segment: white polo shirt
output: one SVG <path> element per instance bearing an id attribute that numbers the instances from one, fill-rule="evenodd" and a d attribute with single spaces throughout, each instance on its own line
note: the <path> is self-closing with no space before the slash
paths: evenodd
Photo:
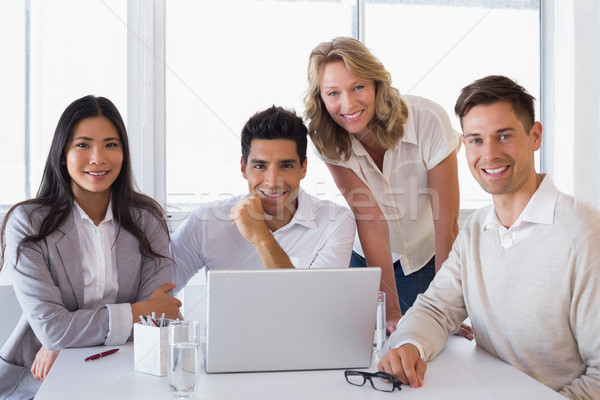
<path id="1" fill-rule="evenodd" d="M 393 262 L 400 259 L 405 276 L 419 270 L 432 258 L 435 252 L 435 234 L 433 222 L 434 218 L 430 201 L 428 181 L 428 171 L 440 163 L 454 150 L 458 150 L 460 134 L 453 129 L 446 111 L 439 105 L 427 99 L 415 96 L 406 96 L 402 98 L 407 104 L 409 114 L 404 134 L 393 149 L 388 149 L 384 156 L 382 172 L 376 165 L 361 143 L 351 134 L 352 152 L 350 158 L 344 162 L 335 162 L 317 154 L 323 161 L 351 169 L 371 190 L 381 210 L 388 222 Z M 357 234 L 353 249 L 358 253 L 365 256 Z"/>
<path id="2" fill-rule="evenodd" d="M 171 255 L 175 262 L 173 270 L 174 280 L 177 284 L 176 290 L 181 290 L 195 273 L 205 266 L 209 269 L 263 269 L 262 264 L 256 248 L 244 238 L 229 218 L 231 208 L 248 194 L 224 200 L 208 203 L 194 210 L 188 219 L 179 226 L 172 236 Z M 356 229 L 354 218 L 350 210 L 327 200 L 320 200 L 300 190 L 298 198 L 298 208 L 290 222 L 273 233 L 275 239 L 288 256 L 295 268 L 348 268 Z"/>

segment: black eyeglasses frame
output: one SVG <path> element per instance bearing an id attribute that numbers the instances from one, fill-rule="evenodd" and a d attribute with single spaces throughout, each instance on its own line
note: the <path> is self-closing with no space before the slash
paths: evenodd
<path id="1" fill-rule="evenodd" d="M 345 370 L 344 375 L 347 382 L 355 386 L 363 386 L 368 379 L 373 389 L 380 391 L 387 392 L 393 392 L 397 387 L 400 392 L 402 383 L 401 381 L 392 375 L 382 371 L 380 371 L 373 373 L 364 371 L 352 370 Z M 391 390 L 386 390 L 379 388 L 377 388 L 373 382 L 372 378 L 379 378 L 390 381 L 392 383 Z M 363 376 L 363 383 L 359 384 L 351 382 L 348 378 L 350 376 Z"/>

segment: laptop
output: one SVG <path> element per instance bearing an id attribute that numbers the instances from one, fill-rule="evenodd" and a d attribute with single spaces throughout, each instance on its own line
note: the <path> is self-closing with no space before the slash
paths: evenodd
<path id="1" fill-rule="evenodd" d="M 371 365 L 378 293 L 380 285 L 381 268 L 369 268 L 236 270 L 209 270 L 207 276 L 207 314 L 206 341 L 204 353 L 206 373 L 232 372 L 277 371 L 329 369 L 366 368 Z"/>

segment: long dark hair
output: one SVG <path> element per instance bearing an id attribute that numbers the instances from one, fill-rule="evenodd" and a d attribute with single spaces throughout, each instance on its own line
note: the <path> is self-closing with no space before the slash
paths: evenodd
<path id="1" fill-rule="evenodd" d="M 5 242 L 5 230 L 10 215 L 18 207 L 24 205 L 34 205 L 28 216 L 31 224 L 33 213 L 42 208 L 47 208 L 38 232 L 24 237 L 17 247 L 17 260 L 22 246 L 27 243 L 37 243 L 58 229 L 66 220 L 72 211 L 74 199 L 70 175 L 65 164 L 65 150 L 74 128 L 78 122 L 86 118 L 102 116 L 108 119 L 114 126 L 118 132 L 123 152 L 123 161 L 119 175 L 111 187 L 111 194 L 113 217 L 119 226 L 118 231 L 122 228 L 128 231 L 138 239 L 140 253 L 144 256 L 149 256 L 155 259 L 169 256 L 156 253 L 142 230 L 137 226 L 135 208 L 146 210 L 159 220 L 168 236 L 168 230 L 163 209 L 151 198 L 136 191 L 134 187 L 129 146 L 126 129 L 122 117 L 113 103 L 105 98 L 88 95 L 73 102 L 65 109 L 56 128 L 42 177 L 40 186 L 35 198 L 18 203 L 9 210 L 5 217 L 0 230 L 0 241 L 2 249 L 0 257 L 0 270 L 4 262 Z"/>

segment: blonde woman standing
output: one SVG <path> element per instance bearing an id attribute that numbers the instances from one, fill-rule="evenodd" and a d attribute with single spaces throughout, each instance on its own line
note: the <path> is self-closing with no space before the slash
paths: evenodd
<path id="1" fill-rule="evenodd" d="M 426 99 L 414 96 L 400 96 L 399 91 L 391 86 L 391 77 L 382 64 L 360 41 L 351 38 L 342 37 L 320 44 L 311 51 L 308 69 L 308 90 L 305 97 L 306 115 L 309 122 L 309 134 L 321 159 L 325 161 L 337 186 L 356 216 L 357 234 L 350 266 L 380 266 L 383 272 L 381 288 L 387 295 L 387 329 L 392 332 L 401 316 L 412 304 L 418 294 L 424 292 L 435 274 L 447 257 L 458 232 L 459 193 L 456 152 L 459 145 L 459 135 L 452 127 L 448 116 L 442 107 Z"/>

